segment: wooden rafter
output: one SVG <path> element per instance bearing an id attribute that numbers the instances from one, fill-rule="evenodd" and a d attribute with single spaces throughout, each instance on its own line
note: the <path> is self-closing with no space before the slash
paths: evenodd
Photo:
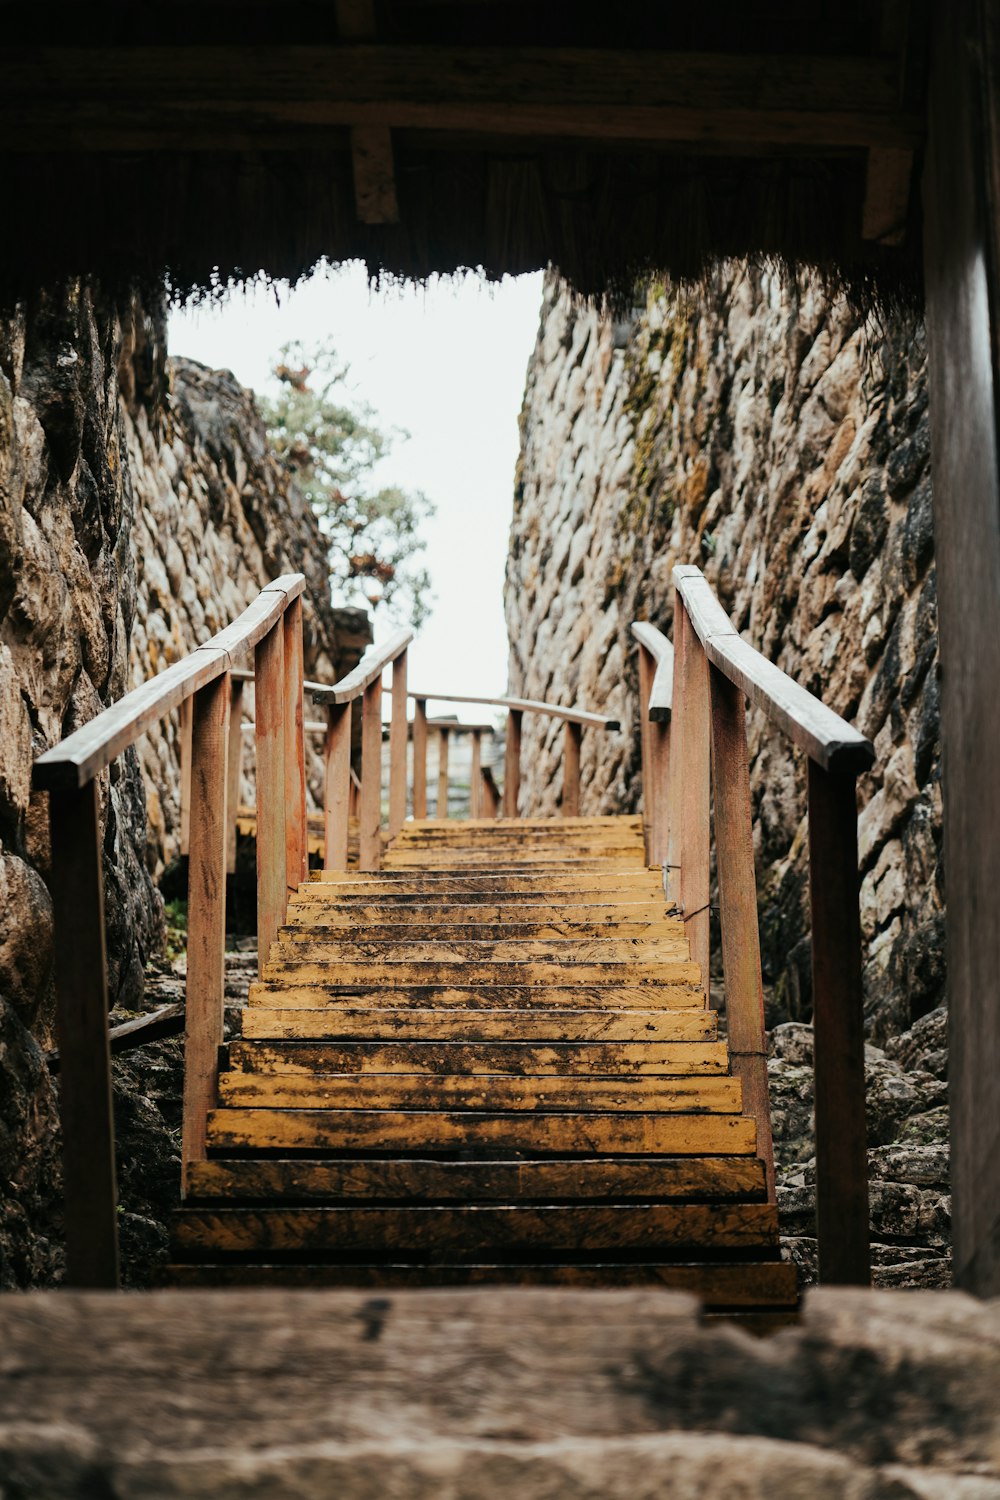
<path id="1" fill-rule="evenodd" d="M 356 209 L 359 221 L 368 224 L 394 224 L 399 222 L 399 213 L 391 132 L 387 125 L 372 123 L 351 126 L 350 143 Z M 344 42 L 372 42 L 377 36 L 374 0 L 336 0 L 337 32 Z"/>

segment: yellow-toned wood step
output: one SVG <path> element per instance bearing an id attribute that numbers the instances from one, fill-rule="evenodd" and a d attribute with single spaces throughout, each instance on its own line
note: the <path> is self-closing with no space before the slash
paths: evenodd
<path id="1" fill-rule="evenodd" d="M 484 963 L 495 965 L 553 959 L 574 965 L 689 960 L 689 947 L 681 930 L 662 938 L 524 938 L 498 940 L 444 939 L 431 934 L 417 937 L 411 934 L 391 941 L 357 935 L 347 936 L 309 928 L 285 928 L 271 948 L 272 962 L 347 961 L 370 961 L 377 964 L 471 961 L 474 965 Z"/>
<path id="2" fill-rule="evenodd" d="M 677 921 L 666 913 L 662 904 L 643 902 L 593 905 L 538 903 L 459 905 L 449 902 L 387 901 L 376 903 L 343 901 L 325 903 L 305 901 L 296 898 L 289 904 L 288 921 L 297 925 L 313 924 L 334 930 L 345 929 L 354 930 L 361 926 L 455 927 L 468 924 L 502 926 L 550 925 L 561 928 L 585 929 L 602 927 L 609 923 L 645 926 Z"/>
<path id="3" fill-rule="evenodd" d="M 503 1155 L 512 1152 L 567 1155 L 713 1155 L 754 1154 L 756 1144 L 755 1122 L 738 1114 L 655 1114 L 583 1112 L 548 1113 L 519 1111 L 497 1113 L 447 1110 L 390 1111 L 386 1110 L 229 1107 L 211 1111 L 208 1120 L 208 1149 L 371 1151 L 389 1154 L 483 1150 Z"/>
<path id="4" fill-rule="evenodd" d="M 630 1158 L 597 1156 L 585 1159 L 449 1161 L 445 1160 L 354 1158 L 320 1160 L 263 1158 L 201 1161 L 188 1164 L 186 1181 L 187 1199 L 289 1200 L 303 1202 L 344 1199 L 449 1202 L 470 1200 L 511 1202 L 604 1199 L 765 1200 L 766 1190 L 763 1163 L 753 1157 L 662 1157 Z"/>
<path id="5" fill-rule="evenodd" d="M 584 1206 L 518 1205 L 347 1207 L 194 1207 L 182 1209 L 174 1222 L 174 1247 L 180 1253 L 210 1249 L 215 1253 L 330 1252 L 405 1255 L 427 1254 L 471 1260 L 508 1251 L 543 1250 L 549 1254 L 644 1251 L 660 1257 L 670 1248 L 689 1253 L 694 1245 L 704 1250 L 776 1246 L 778 1238 L 777 1208 L 765 1203 L 630 1205 L 593 1203 Z"/>
<path id="6" fill-rule="evenodd" d="M 572 1076 L 606 1075 L 628 1080 L 635 1074 L 662 1077 L 728 1074 L 729 1062 L 726 1042 L 679 1041 L 671 1044 L 650 1041 L 616 1044 L 606 1042 L 533 1044 L 519 1041 L 439 1043 L 429 1041 L 339 1044 L 328 1041 L 267 1045 L 254 1039 L 228 1045 L 228 1062 L 230 1070 L 271 1074 L 294 1073 L 376 1073 L 540 1076 L 547 1073 Z"/>
<path id="7" fill-rule="evenodd" d="M 289 923 L 278 932 L 281 941 L 308 941 L 314 943 L 363 942 L 367 944 L 463 943 L 549 942 L 562 940 L 584 944 L 597 941 L 632 942 L 671 942 L 675 950 L 686 945 L 686 940 L 675 921 L 630 922 L 607 920 L 587 923 L 562 921 L 454 922 L 435 920 L 402 923 L 388 919 L 358 923 L 331 923 L 303 918 L 290 908 Z"/>
<path id="8" fill-rule="evenodd" d="M 387 1007 L 385 995 L 369 997 L 370 1003 L 358 1008 L 341 996 L 316 1009 L 315 992 L 303 990 L 281 991 L 279 987 L 270 998 L 282 1000 L 281 1005 L 260 1003 L 242 1016 L 244 1038 L 309 1038 L 447 1041 L 491 1040 L 506 1041 L 513 1035 L 521 1042 L 601 1042 L 607 1044 L 645 1040 L 672 1042 L 686 1037 L 711 1039 L 716 1033 L 716 1020 L 713 1012 L 672 1009 L 555 1009 L 544 1005 L 536 1009 L 488 1008 L 486 1003 L 474 1009 L 456 1004 L 432 1007 L 416 1002 L 404 1008 Z M 483 988 L 488 1001 L 494 992 Z"/>
<path id="9" fill-rule="evenodd" d="M 361 987 L 431 985 L 447 986 L 492 985 L 564 986 L 569 985 L 647 986 L 652 989 L 678 984 L 697 985 L 701 976 L 697 965 L 690 961 L 623 960 L 600 962 L 551 961 L 543 959 L 520 962 L 475 962 L 470 959 L 411 961 L 402 956 L 397 962 L 384 957 L 378 961 L 324 961 L 320 959 L 298 959 L 282 956 L 265 964 L 263 979 L 293 985 L 320 984 Z"/>
<path id="10" fill-rule="evenodd" d="M 742 1105 L 740 1079 L 733 1077 L 668 1077 L 635 1075 L 625 1079 L 567 1075 L 541 1076 L 418 1074 L 279 1073 L 229 1070 L 219 1077 L 219 1104 L 270 1109 L 510 1111 L 514 1112 L 603 1110 L 608 1112 L 693 1113 L 738 1113 Z"/>

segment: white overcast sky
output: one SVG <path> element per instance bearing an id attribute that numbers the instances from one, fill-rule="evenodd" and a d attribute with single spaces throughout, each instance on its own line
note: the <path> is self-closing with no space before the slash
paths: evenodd
<path id="1" fill-rule="evenodd" d="M 541 298 L 541 274 L 508 279 L 494 287 L 475 277 L 370 293 L 363 268 L 355 265 L 318 273 L 294 291 L 276 292 L 262 288 L 232 295 L 226 304 L 172 314 L 168 339 L 170 352 L 233 371 L 242 384 L 260 390 L 268 385 L 271 365 L 282 345 L 297 339 L 310 346 L 329 338 L 350 367 L 349 387 L 374 408 L 384 426 L 407 429 L 411 440 L 400 443 L 379 470 L 379 480 L 424 490 L 438 508 L 427 526 L 425 561 L 432 575 L 433 612 L 410 651 L 409 680 L 413 687 L 493 696 L 506 690 L 507 652 L 502 596 L 518 444 L 517 424 L 527 364 L 537 332 Z M 375 613 L 376 639 L 393 628 L 385 616 Z"/>

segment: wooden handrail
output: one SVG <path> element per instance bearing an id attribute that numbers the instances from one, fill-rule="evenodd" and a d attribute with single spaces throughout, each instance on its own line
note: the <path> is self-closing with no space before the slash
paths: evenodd
<path id="1" fill-rule="evenodd" d="M 672 703 L 674 651 L 671 641 L 655 627 L 646 622 L 632 622 L 632 634 L 652 659 L 654 668 L 644 702 L 651 723 L 670 723 Z"/>
<path id="2" fill-rule="evenodd" d="M 255 646 L 283 613 L 287 603 L 300 595 L 304 586 L 303 575 L 288 575 L 267 586 L 239 619 L 179 662 L 140 685 L 41 756 L 34 762 L 32 778 L 34 789 L 81 788 L 159 720 L 221 674 L 231 670 L 233 662 Z"/>
<path id="3" fill-rule="evenodd" d="M 674 651 L 668 638 L 647 622 L 633 622 L 631 629 L 639 644 L 640 721 L 646 842 L 649 863 L 664 865 L 668 858 L 668 820 L 667 789 L 669 784 L 670 734 L 673 687 Z"/>
<path id="4" fill-rule="evenodd" d="M 551 704 L 538 700 L 531 700 L 508 696 L 496 697 L 481 697 L 464 694 L 446 694 L 410 691 L 409 697 L 426 702 L 472 703 L 477 705 L 494 706 L 520 712 L 540 713 L 584 726 L 616 731 L 621 729 L 620 721 L 593 712 Z"/>
<path id="5" fill-rule="evenodd" d="M 370 646 L 356 667 L 344 677 L 333 685 L 309 684 L 307 690 L 317 704 L 331 705 L 342 705 L 351 702 L 360 697 L 376 680 L 380 680 L 385 669 L 402 655 L 415 637 L 412 629 L 402 628 L 393 632 L 381 646 Z"/>
<path id="6" fill-rule="evenodd" d="M 856 776 L 872 764 L 875 750 L 863 735 L 741 639 L 698 567 L 675 567 L 673 674 L 668 718 L 657 723 L 650 712 L 656 675 L 665 654 L 652 627 L 638 621 L 632 628 L 640 646 L 641 713 L 646 821 L 659 848 L 666 848 L 671 892 L 681 908 L 694 960 L 702 966 L 708 999 L 711 808 L 714 800 L 716 857 L 729 1040 L 734 1072 L 742 1079 L 745 1108 L 755 1119 L 772 1200 L 774 1185 L 745 709 L 748 697 L 809 757 L 809 870 L 812 923 L 817 1209 L 820 1280 L 827 1283 L 867 1284 L 870 1278 Z"/>
<path id="7" fill-rule="evenodd" d="M 674 584 L 694 629 L 712 665 L 718 668 L 779 726 L 810 758 L 827 770 L 849 771 L 857 775 L 869 769 L 875 758 L 874 748 L 869 740 L 740 637 L 698 567 L 679 565 L 673 569 Z"/>
<path id="8" fill-rule="evenodd" d="M 302 574 L 290 574 L 266 586 L 239 618 L 185 658 L 129 693 L 36 760 L 32 785 L 49 793 L 56 1005 L 65 1196 L 66 1284 L 110 1288 L 118 1284 L 117 1196 L 111 1090 L 107 968 L 98 774 L 174 707 L 184 709 L 185 779 L 189 787 L 189 902 L 182 1158 L 185 1163 L 204 1158 L 207 1114 L 215 1099 L 219 1050 L 223 1036 L 226 871 L 231 850 L 226 809 L 233 792 L 240 737 L 230 726 L 233 703 L 239 713 L 244 669 L 235 666 L 253 651 L 256 682 L 258 930 L 262 956 L 286 917 L 289 886 L 302 880 L 305 856 L 305 784 L 302 700 Z"/>

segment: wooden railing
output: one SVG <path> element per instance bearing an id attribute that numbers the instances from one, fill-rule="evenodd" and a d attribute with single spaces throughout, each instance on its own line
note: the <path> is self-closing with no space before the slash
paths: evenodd
<path id="1" fill-rule="evenodd" d="M 518 816 L 521 774 L 521 732 L 523 713 L 539 713 L 565 722 L 563 792 L 560 808 L 563 817 L 578 816 L 580 807 L 580 757 L 583 728 L 590 727 L 611 731 L 620 730 L 620 721 L 590 711 L 554 705 L 541 701 L 506 696 L 493 698 L 464 695 L 413 692 L 408 695 L 416 700 L 416 720 L 426 720 L 426 706 L 428 701 L 483 705 L 507 708 L 503 802 L 503 815 L 510 818 Z M 415 816 L 426 816 L 426 803 L 422 813 L 415 807 Z"/>
<path id="2" fill-rule="evenodd" d="M 869 1221 L 857 833 L 856 777 L 875 760 L 871 742 L 741 639 L 697 567 L 674 568 L 675 602 L 671 686 L 666 681 L 670 643 L 648 624 L 632 626 L 640 645 L 643 769 L 652 850 L 666 850 L 670 893 L 683 913 L 693 957 L 701 966 L 709 991 L 711 810 L 714 798 L 714 828 L 728 1033 L 734 1069 L 743 1080 L 745 1107 L 757 1119 L 759 1152 L 766 1162 L 770 1193 L 774 1185 L 744 699 L 761 709 L 808 756 L 808 808 L 814 1026 L 817 1226 L 820 1279 L 826 1283 L 868 1284 L 870 1277 Z"/>
<path id="3" fill-rule="evenodd" d="M 289 889 L 297 887 L 306 873 L 306 797 L 303 733 L 302 575 L 294 573 L 269 584 L 236 621 L 190 655 L 124 697 L 34 762 L 33 785 L 49 794 L 61 1120 L 63 1140 L 67 1285 L 114 1286 L 118 1283 L 117 1203 L 111 1088 L 99 777 L 112 761 L 169 712 L 190 701 L 191 774 L 188 930 L 182 1160 L 204 1158 L 207 1110 L 214 1104 L 219 1047 L 223 1039 L 225 912 L 233 671 L 252 653 L 256 686 L 257 811 L 257 919 L 262 962 L 286 915 Z"/>

